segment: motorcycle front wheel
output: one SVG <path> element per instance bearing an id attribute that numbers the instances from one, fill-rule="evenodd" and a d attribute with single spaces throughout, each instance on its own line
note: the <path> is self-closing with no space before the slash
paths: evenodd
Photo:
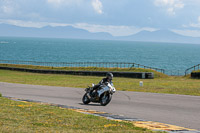
<path id="1" fill-rule="evenodd" d="M 87 97 L 87 93 L 85 93 L 82 99 L 82 101 L 85 105 L 86 104 L 90 103 L 90 100 L 88 96 Z"/>
<path id="2" fill-rule="evenodd" d="M 106 106 L 111 100 L 112 99 L 112 95 L 108 93 L 108 94 L 105 95 L 104 93 L 100 98 L 100 103 L 102 106 Z"/>

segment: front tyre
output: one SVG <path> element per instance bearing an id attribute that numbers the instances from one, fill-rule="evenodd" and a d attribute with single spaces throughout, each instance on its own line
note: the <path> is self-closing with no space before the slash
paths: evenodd
<path id="1" fill-rule="evenodd" d="M 103 94 L 100 98 L 100 103 L 102 106 L 106 106 L 111 100 L 112 99 L 112 95 L 108 93 L 107 94 Z"/>
<path id="2" fill-rule="evenodd" d="M 87 93 L 85 93 L 82 99 L 82 101 L 85 105 L 86 104 L 90 103 L 90 100 L 88 96 L 87 97 Z"/>

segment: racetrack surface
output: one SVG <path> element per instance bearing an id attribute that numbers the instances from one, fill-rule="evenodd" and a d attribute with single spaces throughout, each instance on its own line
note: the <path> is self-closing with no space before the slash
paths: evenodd
<path id="1" fill-rule="evenodd" d="M 200 97 L 198 96 L 175 95 L 169 94 L 162 94 L 150 93 L 136 92 L 118 91 L 114 94 L 112 99 L 110 103 L 106 106 L 101 106 L 97 103 L 91 103 L 88 105 L 82 105 L 82 97 L 85 93 L 83 88 L 58 87 L 46 86 L 17 84 L 0 82 L 0 92 L 4 96 L 12 97 L 17 98 L 27 99 L 49 103 L 61 104 L 80 108 L 94 110 L 123 116 L 133 118 L 144 119 L 142 120 L 153 121 L 180 126 L 193 129 L 200 130 Z"/>

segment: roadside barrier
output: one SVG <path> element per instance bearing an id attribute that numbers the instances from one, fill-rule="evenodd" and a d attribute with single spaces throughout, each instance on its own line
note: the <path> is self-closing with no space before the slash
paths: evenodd
<path id="1" fill-rule="evenodd" d="M 93 76 L 105 76 L 107 72 L 103 71 L 70 71 L 56 70 L 52 70 L 36 69 L 19 68 L 9 67 L 0 67 L 0 69 L 9 70 L 19 71 L 28 72 L 36 73 L 51 74 L 61 74 L 76 75 Z M 153 79 L 154 77 L 154 73 L 152 72 L 112 72 L 115 77 L 123 77 L 132 78 L 149 79 Z"/>
<path id="2" fill-rule="evenodd" d="M 134 68 L 151 69 L 168 75 L 175 76 L 182 76 L 185 74 L 185 76 L 193 71 L 200 70 L 200 64 L 194 66 L 189 68 L 184 71 L 184 70 L 169 70 L 152 67 L 147 66 L 135 63 L 119 62 L 45 62 L 29 61 L 11 60 L 0 60 L 0 64 L 12 64 L 29 65 L 40 66 L 57 67 L 93 67 L 110 68 Z"/>
<path id="3" fill-rule="evenodd" d="M 192 72 L 191 74 L 191 78 L 193 78 L 200 79 L 200 72 Z"/>
<path id="4" fill-rule="evenodd" d="M 13 64 L 28 65 L 41 66 L 58 67 L 93 67 L 110 68 L 137 68 L 150 69 L 163 73 L 165 73 L 165 70 L 163 69 L 152 67 L 147 66 L 135 63 L 119 62 L 43 62 L 31 61 L 27 61 L 11 60 L 0 60 L 0 64 Z"/>
<path id="5" fill-rule="evenodd" d="M 196 65 L 185 70 L 185 76 L 193 71 L 195 71 L 200 70 L 200 64 Z"/>

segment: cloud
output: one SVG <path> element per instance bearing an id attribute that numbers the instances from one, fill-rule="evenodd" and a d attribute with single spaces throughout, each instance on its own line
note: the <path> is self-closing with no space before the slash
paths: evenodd
<path id="1" fill-rule="evenodd" d="M 56 8 L 59 8 L 63 6 L 68 6 L 75 5 L 84 6 L 86 3 L 86 5 L 89 4 L 88 1 L 84 0 L 46 0 L 47 3 L 52 6 Z M 103 7 L 102 2 L 99 0 L 89 0 L 91 1 L 90 5 L 91 4 L 93 8 L 96 13 L 101 14 L 103 13 L 103 9 L 102 11 Z"/>
<path id="2" fill-rule="evenodd" d="M 188 24 L 183 24 L 182 27 L 185 28 L 200 28 L 200 15 L 196 20 L 197 22 L 196 23 L 192 22 L 191 22 Z"/>
<path id="3" fill-rule="evenodd" d="M 181 35 L 195 37 L 200 37 L 200 30 L 192 30 L 185 29 L 181 30 L 172 30 L 172 31 Z"/>
<path id="4" fill-rule="evenodd" d="M 176 14 L 176 10 L 184 8 L 185 4 L 184 5 L 183 1 L 179 0 L 155 0 L 154 3 L 156 6 L 164 8 L 162 7 L 164 7 L 169 15 L 175 15 Z"/>
<path id="5" fill-rule="evenodd" d="M 66 6 L 67 6 L 74 4 L 79 5 L 84 1 L 82 0 L 46 0 L 48 4 L 49 4 L 55 7 Z"/>
<path id="6" fill-rule="evenodd" d="M 114 36 L 126 36 L 134 34 L 139 32 L 143 30 L 150 31 L 154 31 L 158 29 L 147 27 L 143 27 L 141 28 L 133 26 L 129 26 L 121 25 L 117 26 L 113 25 L 98 25 L 94 24 L 82 23 L 76 23 L 78 24 L 74 24 L 71 26 L 78 28 L 84 29 L 89 31 L 92 32 L 107 32 L 113 35 Z"/>
<path id="7" fill-rule="evenodd" d="M 198 22 L 200 23 L 200 15 L 198 18 Z"/>
<path id="8" fill-rule="evenodd" d="M 28 27 L 41 28 L 45 26 L 54 26 L 52 27 L 59 26 L 68 26 L 72 24 L 58 23 L 43 22 L 28 21 L 19 20 L 7 19 L 0 19 L 0 23 L 3 23 L 17 26 L 24 27 Z"/>
<path id="9" fill-rule="evenodd" d="M 176 32 L 177 33 L 185 36 L 200 37 L 200 16 L 196 19 L 197 23 L 183 24 L 182 27 L 184 28 L 180 29 L 173 29 L 172 31 Z"/>
<path id="10" fill-rule="evenodd" d="M 92 0 L 92 5 L 94 9 L 98 14 L 102 14 L 103 13 L 102 8 L 103 8 L 102 4 L 100 0 Z"/>
<path id="11" fill-rule="evenodd" d="M 55 4 L 60 4 L 64 1 L 62 0 L 47 0 L 48 3 Z"/>
<path id="12" fill-rule="evenodd" d="M 13 13 L 13 8 L 9 6 L 5 6 L 5 5 L 1 7 L 2 11 L 6 14 L 10 14 Z"/>
<path id="13" fill-rule="evenodd" d="M 197 19 L 197 23 L 191 23 L 188 25 L 184 25 L 184 27 L 189 28 L 189 27 L 196 28 L 200 28 L 200 15 Z"/>
<path id="14" fill-rule="evenodd" d="M 5 1 L 0 1 L 0 14 L 3 13 L 5 15 L 10 15 L 16 13 L 15 11 L 17 10 L 18 6 L 18 4 L 13 1 L 9 0 Z"/>

